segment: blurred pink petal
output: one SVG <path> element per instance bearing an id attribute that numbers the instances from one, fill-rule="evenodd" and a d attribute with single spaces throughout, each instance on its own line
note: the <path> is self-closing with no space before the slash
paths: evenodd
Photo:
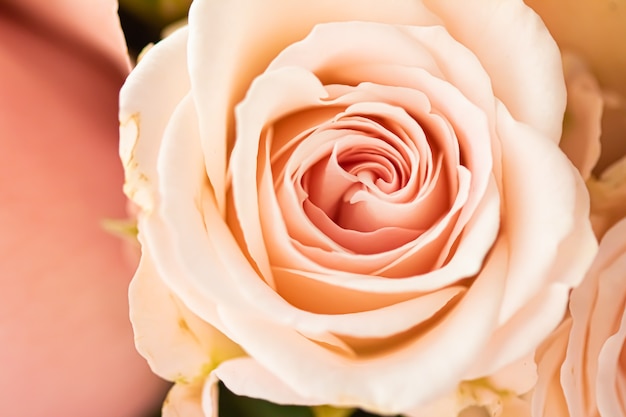
<path id="1" fill-rule="evenodd" d="M 11 14 L 11 9 L 16 14 L 21 15 L 29 20 L 33 31 L 35 24 L 40 29 L 54 31 L 59 36 L 68 41 L 79 43 L 106 57 L 112 67 L 124 72 L 129 71 L 129 59 L 125 52 L 126 48 L 124 37 L 118 23 L 117 10 L 117 2 L 112 0 L 57 0 L 48 2 L 40 0 L 8 0 L 0 9 L 8 9 L 3 14 Z"/>
<path id="2" fill-rule="evenodd" d="M 0 4 L 0 66 L 3 76 L 0 80 L 0 216 L 0 307 L 0 391 L 5 400 L 0 403 L 0 415 L 25 417 L 54 416 L 137 416 L 153 408 L 160 401 L 164 387 L 134 350 L 127 308 L 127 288 L 134 266 L 125 262 L 120 241 L 104 232 L 100 224 L 104 218 L 125 217 L 125 202 L 121 192 L 122 175 L 117 156 L 117 95 L 129 67 L 113 1 L 19 1 Z"/>

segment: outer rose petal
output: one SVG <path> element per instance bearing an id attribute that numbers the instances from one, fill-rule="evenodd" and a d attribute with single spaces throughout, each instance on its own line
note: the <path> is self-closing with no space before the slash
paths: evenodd
<path id="1" fill-rule="evenodd" d="M 456 417 L 490 416 L 495 417 L 527 417 L 530 413 L 529 403 L 524 400 L 519 396 L 528 392 L 534 385 L 536 378 L 535 366 L 531 357 L 527 357 L 489 377 L 471 381 L 462 381 L 454 392 L 442 397 L 425 407 L 421 407 L 404 414 L 409 417 L 435 416 Z"/>
<path id="2" fill-rule="evenodd" d="M 171 35 L 166 42 L 161 42 L 151 48 L 149 53 L 138 64 L 120 91 L 120 156 L 125 169 L 125 178 L 124 191 L 142 210 L 151 211 L 158 181 L 157 168 L 157 157 L 161 139 L 169 117 L 176 105 L 189 90 L 189 80 L 187 72 L 187 56 L 186 52 L 187 30 L 185 28 Z M 142 123 L 142 119 L 148 119 L 151 123 Z M 152 88 L 153 83 L 161 86 L 159 88 Z M 162 83 L 163 78 L 171 81 Z M 160 65 L 166 61 L 170 65 Z"/>
<path id="3" fill-rule="evenodd" d="M 145 249 L 141 261 L 130 287 L 130 315 L 138 351 L 147 359 L 153 371 L 164 378 L 182 383 L 189 383 L 215 367 L 218 363 L 232 356 L 238 356 L 244 353 L 217 330 L 197 317 L 161 282 L 152 264 L 152 260 Z"/>
<path id="4" fill-rule="evenodd" d="M 490 76 L 496 96 L 501 99 L 507 108 L 516 119 L 532 126 L 558 143 L 561 136 L 561 123 L 566 104 L 565 84 L 556 80 L 562 79 L 562 69 L 558 47 L 539 17 L 520 0 L 499 1 L 495 0 L 462 1 L 454 0 L 425 0 L 426 4 L 441 17 L 447 30 L 476 54 Z M 492 38 L 495 32 L 504 42 L 494 42 Z M 483 30 L 475 30 L 478 26 Z"/>
<path id="5" fill-rule="evenodd" d="M 277 404 L 292 405 L 305 405 L 312 406 L 326 404 L 323 400 L 304 397 L 300 395 L 290 386 L 286 384 L 266 369 L 260 366 L 254 359 L 248 358 L 238 358 L 226 362 L 219 366 L 214 372 L 214 376 L 223 382 L 227 386 L 229 390 L 238 395 L 264 399 Z M 263 380 L 263 384 L 258 382 Z"/>
<path id="6" fill-rule="evenodd" d="M 120 241 L 104 231 L 100 222 L 105 218 L 124 217 L 125 200 L 119 189 L 122 178 L 115 150 L 117 145 L 116 103 L 118 90 L 126 73 L 127 61 L 113 1 L 22 2 L 13 1 L 0 4 L 0 65 L 3 75 L 0 81 L 0 240 L 0 388 L 3 400 L 0 404 L 0 415 L 25 417 L 56 416 L 135 416 L 146 411 L 161 397 L 165 387 L 148 369 L 132 347 L 132 335 L 127 316 L 127 286 L 133 270 L 123 257 Z M 87 31 L 72 31 L 75 26 L 89 26 L 89 34 L 101 34 L 113 42 L 107 52 L 98 49 L 99 42 L 87 35 Z M 87 18 L 75 8 L 106 11 L 97 19 Z"/>

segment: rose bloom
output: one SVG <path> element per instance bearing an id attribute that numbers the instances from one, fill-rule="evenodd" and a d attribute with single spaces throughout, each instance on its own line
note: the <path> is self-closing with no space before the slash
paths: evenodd
<path id="1" fill-rule="evenodd" d="M 560 51 L 537 15 L 520 1 L 332 2 L 273 2 L 196 0 L 190 9 L 189 24 L 149 50 L 129 77 L 121 93 L 121 155 L 126 171 L 125 191 L 138 207 L 142 260 L 130 289 L 131 313 L 137 345 L 156 373 L 176 382 L 165 405 L 164 415 L 215 415 L 217 379 L 235 393 L 287 404 L 354 406 L 381 413 L 414 413 L 472 381 L 520 393 L 534 383 L 533 379 L 497 384 L 490 376 L 517 369 L 561 321 L 571 288 L 579 283 L 596 253 L 596 242 L 589 221 L 588 195 L 579 172 L 559 148 L 566 97 Z"/>
<path id="2" fill-rule="evenodd" d="M 626 416 L 626 388 L 624 384 L 626 376 L 626 271 L 626 219 L 619 222 L 608 231 L 601 242 L 599 253 L 582 285 L 572 292 L 570 305 L 571 317 L 564 322 L 552 338 L 539 353 L 539 381 L 535 392 L 533 416 L 562 416 L 583 417 L 600 416 L 613 417 Z"/>
<path id="3" fill-rule="evenodd" d="M 129 67 L 114 1 L 63 0 L 53 2 L 21 0 L 0 2 L 0 149 L 0 381 L 0 415 L 26 417 L 57 416 L 103 416 L 136 417 L 150 410 L 164 391 L 164 383 L 154 376 L 132 346 L 132 330 L 128 322 L 127 287 L 135 266 L 123 258 L 120 240 L 105 231 L 101 225 L 102 219 L 125 216 L 125 199 L 119 189 L 123 178 L 117 155 L 117 94 Z"/>

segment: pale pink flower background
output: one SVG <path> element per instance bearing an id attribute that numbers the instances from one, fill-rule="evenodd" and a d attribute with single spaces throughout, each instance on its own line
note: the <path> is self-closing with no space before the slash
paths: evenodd
<path id="1" fill-rule="evenodd" d="M 127 288 L 135 267 L 123 257 L 120 240 L 104 231 L 100 222 L 105 218 L 125 217 L 125 200 L 121 192 L 122 175 L 117 152 L 118 123 L 117 114 L 118 90 L 130 68 L 116 12 L 116 2 L 108 0 L 63 0 L 57 1 L 11 0 L 0 3 L 0 190 L 0 398 L 0 415 L 20 417 L 62 416 L 73 417 L 138 417 L 155 408 L 164 390 L 164 383 L 152 374 L 145 362 L 135 351 L 128 317 Z"/>

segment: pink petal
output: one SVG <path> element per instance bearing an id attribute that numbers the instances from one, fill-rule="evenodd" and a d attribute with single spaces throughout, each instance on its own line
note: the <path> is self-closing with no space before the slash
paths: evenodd
<path id="1" fill-rule="evenodd" d="M 140 264 L 132 281 L 129 292 L 130 306 L 130 317 L 133 327 L 137 349 L 148 362 L 155 373 L 168 380 L 188 384 L 209 369 L 214 367 L 222 360 L 229 357 L 242 355 L 242 351 L 215 328 L 195 315 L 164 285 L 154 268 L 153 262 L 147 250 L 144 249 Z"/>
<path id="2" fill-rule="evenodd" d="M 37 0 L 8 0 L 6 6 L 9 12 L 32 20 L 35 25 L 55 32 L 65 40 L 81 47 L 89 49 L 107 59 L 111 65 L 121 72 L 127 72 L 130 68 L 130 61 L 126 51 L 126 45 L 117 14 L 118 5 L 116 1 L 110 0 L 91 0 L 87 1 L 67 0 L 57 0 L 53 2 L 44 2 Z"/>

